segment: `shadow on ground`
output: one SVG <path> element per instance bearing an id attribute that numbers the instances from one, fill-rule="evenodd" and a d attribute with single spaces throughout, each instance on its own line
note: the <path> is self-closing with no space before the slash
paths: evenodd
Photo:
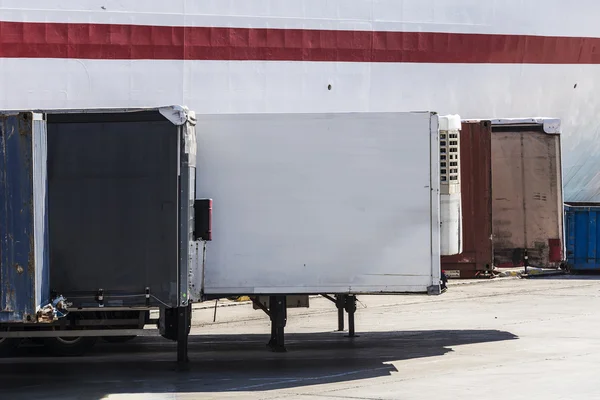
<path id="1" fill-rule="evenodd" d="M 286 334 L 288 353 L 270 353 L 265 346 L 267 335 L 203 335 L 190 337 L 190 369 L 184 372 L 174 370 L 175 344 L 160 338 L 138 338 L 126 344 L 100 344 L 88 355 L 83 357 L 55 358 L 46 356 L 41 348 L 22 347 L 20 357 L 0 360 L 0 385 L 3 395 L 10 399 L 39 397 L 46 399 L 89 398 L 100 399 L 109 394 L 209 393 L 271 390 L 337 382 L 344 382 L 386 376 L 397 370 L 390 362 L 419 358 L 441 356 L 452 351 L 453 346 L 518 339 L 512 333 L 494 330 L 440 330 L 432 331 L 376 332 L 361 333 L 359 338 L 348 339 L 342 333 Z"/>
<path id="2" fill-rule="evenodd" d="M 586 281 L 595 281 L 600 280 L 600 271 L 573 271 L 568 273 L 561 273 L 545 275 L 544 274 L 536 275 L 530 275 L 527 279 L 546 280 L 563 280 Z"/>

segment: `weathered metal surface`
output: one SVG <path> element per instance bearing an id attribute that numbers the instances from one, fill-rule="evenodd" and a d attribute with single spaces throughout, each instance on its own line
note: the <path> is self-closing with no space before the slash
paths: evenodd
<path id="1" fill-rule="evenodd" d="M 600 225 L 598 221 L 600 214 L 600 203 L 570 203 L 565 205 L 566 258 L 568 268 L 575 271 L 600 271 L 600 255 L 598 251 L 600 248 Z"/>
<path id="2" fill-rule="evenodd" d="M 47 250 L 45 178 L 45 132 L 43 121 L 30 112 L 12 115 L 0 115 L 0 322 L 36 322 L 36 312 L 40 305 L 48 301 L 48 254 Z"/>
<path id="3" fill-rule="evenodd" d="M 563 237 L 563 208 L 560 139 L 560 134 L 545 132 L 543 125 L 517 126 L 510 123 L 494 123 L 492 133 L 492 201 L 494 252 L 494 264 L 498 267 L 510 267 L 523 265 L 527 255 L 529 266 L 557 267 L 563 257 L 560 250 Z"/>
<path id="4" fill-rule="evenodd" d="M 493 255 L 492 236 L 491 170 L 491 121 L 463 121 L 460 136 L 461 174 L 461 182 L 463 249 L 461 254 L 442 257 L 442 268 L 450 273 L 451 278 L 472 278 L 483 274 L 492 269 Z"/>
<path id="5" fill-rule="evenodd" d="M 192 231 L 196 145 L 194 127 L 189 114 L 179 107 L 168 109 L 83 111 L 69 110 L 47 112 L 48 128 L 48 154 L 49 216 L 51 260 L 51 290 L 63 295 L 76 307 L 116 307 L 149 305 L 175 307 L 187 304 L 189 298 L 187 277 L 189 273 L 188 256 Z"/>

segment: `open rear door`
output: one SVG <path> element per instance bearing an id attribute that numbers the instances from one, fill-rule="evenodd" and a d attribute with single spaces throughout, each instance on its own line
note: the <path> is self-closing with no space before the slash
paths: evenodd
<path id="1" fill-rule="evenodd" d="M 544 267 L 559 267 L 563 257 L 563 206 L 560 131 L 560 120 L 551 119 L 508 120 L 493 120 L 491 148 L 492 152 L 492 199 L 494 264 L 499 267 L 510 267 L 519 266 L 527 262 L 529 266 Z"/>

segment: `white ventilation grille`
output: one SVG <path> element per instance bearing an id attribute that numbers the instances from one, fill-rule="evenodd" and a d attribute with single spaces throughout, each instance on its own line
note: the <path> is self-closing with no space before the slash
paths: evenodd
<path id="1" fill-rule="evenodd" d="M 451 115 L 447 116 L 443 116 L 439 118 L 440 134 L 440 171 L 441 193 L 446 194 L 456 193 L 460 192 L 460 137 L 461 121 L 459 115 Z"/>
<path id="2" fill-rule="evenodd" d="M 441 228 L 440 233 L 441 255 L 453 255 L 462 253 L 462 211 L 460 183 L 460 139 L 461 121 L 458 115 L 439 116 L 440 168 L 440 214 Z"/>

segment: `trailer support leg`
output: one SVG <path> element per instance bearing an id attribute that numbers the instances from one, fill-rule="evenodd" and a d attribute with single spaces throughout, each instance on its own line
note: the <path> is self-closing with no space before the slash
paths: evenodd
<path id="1" fill-rule="evenodd" d="M 187 369 L 189 361 L 188 354 L 188 332 L 190 320 L 191 313 L 190 306 L 184 307 L 177 307 L 177 360 L 178 368 L 183 370 Z"/>
<path id="2" fill-rule="evenodd" d="M 286 352 L 284 336 L 284 330 L 287 320 L 286 296 L 270 296 L 269 301 L 269 307 L 271 323 L 271 338 L 268 345 L 274 352 Z"/>
<path id="3" fill-rule="evenodd" d="M 358 337 L 355 333 L 355 313 L 357 308 L 356 305 L 356 297 L 357 296 L 353 295 L 346 296 L 345 308 L 348 315 L 349 328 L 349 332 L 347 337 L 353 338 Z"/>
<path id="4" fill-rule="evenodd" d="M 346 296 L 344 295 L 337 295 L 335 296 L 337 311 L 338 309 L 338 331 L 344 331 L 344 309 L 346 301 Z"/>

